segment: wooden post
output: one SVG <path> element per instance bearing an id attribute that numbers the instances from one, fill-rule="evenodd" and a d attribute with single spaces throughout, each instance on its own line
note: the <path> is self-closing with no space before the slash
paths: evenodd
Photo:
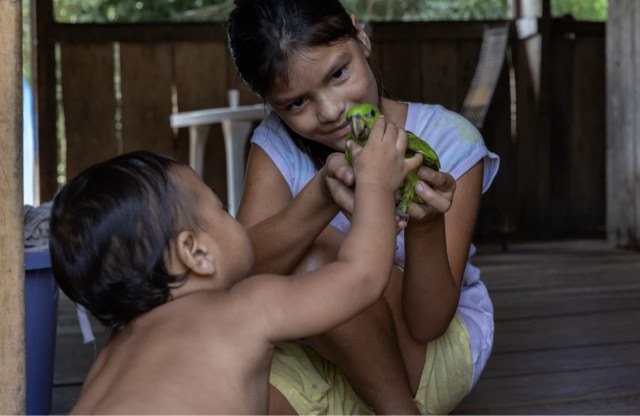
<path id="1" fill-rule="evenodd" d="M 550 105 L 549 100 L 550 70 L 551 66 L 549 48 L 551 23 L 550 10 L 550 0 L 520 0 L 514 3 L 514 10 L 518 40 L 514 49 L 514 55 L 516 71 L 517 135 L 518 142 L 517 165 L 517 199 L 516 206 L 530 209 L 521 208 L 516 219 L 517 226 L 528 232 L 547 229 L 550 216 L 550 195 L 552 179 L 550 175 Z"/>
<path id="2" fill-rule="evenodd" d="M 38 172 L 39 200 L 44 203 L 52 199 L 57 190 L 57 163 L 58 159 L 57 136 L 57 129 L 56 72 L 55 42 L 51 34 L 54 23 L 53 0 L 31 0 L 32 18 L 31 28 L 36 50 L 34 62 L 32 69 L 32 84 L 34 88 L 34 98 L 35 112 L 37 116 L 38 159 L 37 174 Z"/>
<path id="3" fill-rule="evenodd" d="M 24 300 L 24 262 L 22 190 L 22 58 L 21 43 L 22 29 L 21 1 L 0 0 L 0 77 L 0 260 L 0 305 L 2 312 L 0 323 L 0 414 L 25 414 L 25 383 Z"/>
<path id="4" fill-rule="evenodd" d="M 640 249 L 640 27 L 640 4 L 635 0 L 609 0 L 609 9 L 606 27 L 607 115 L 607 234 L 609 242 L 614 246 Z"/>

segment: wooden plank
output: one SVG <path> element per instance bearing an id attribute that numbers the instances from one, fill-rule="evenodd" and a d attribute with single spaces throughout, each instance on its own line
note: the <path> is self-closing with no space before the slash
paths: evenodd
<path id="1" fill-rule="evenodd" d="M 455 106 L 453 110 L 458 111 L 461 109 L 464 99 L 469 88 L 478 63 L 482 39 L 476 40 L 458 41 L 456 48 L 458 55 L 456 81 L 457 82 L 455 102 Z"/>
<path id="2" fill-rule="evenodd" d="M 640 270 L 640 262 L 636 261 L 631 262 L 625 261 L 618 262 L 600 263 L 591 262 L 584 265 L 558 261 L 559 267 L 546 268 L 541 264 L 536 265 L 527 270 L 527 277 L 515 280 L 512 276 L 517 275 L 523 271 L 524 267 L 502 266 L 500 272 L 485 273 L 483 279 L 493 292 L 536 291 L 546 291 L 563 288 L 576 291 L 597 287 L 601 289 L 618 289 L 622 288 L 639 290 L 640 286 L 640 281 L 637 277 Z M 608 278 L 606 283 L 602 284 L 602 279 L 605 273 Z"/>
<path id="3" fill-rule="evenodd" d="M 564 35 L 570 33 L 577 37 L 595 37 L 604 39 L 606 31 L 605 22 L 595 22 L 575 20 L 561 18 L 557 18 L 552 20 L 551 30 L 553 35 Z"/>
<path id="4" fill-rule="evenodd" d="M 0 2 L 0 57 L 0 138 L 0 196 L 0 259 L 0 302 L 3 317 L 0 321 L 0 386 L 0 414 L 25 414 L 25 318 L 24 289 L 23 220 L 22 200 L 23 196 L 22 163 L 22 99 L 21 2 Z"/>
<path id="5" fill-rule="evenodd" d="M 500 322 L 499 330 L 495 330 L 494 347 L 494 352 L 506 352 L 536 350 L 554 348 L 583 347 L 604 344 L 612 344 L 640 342 L 640 331 L 633 331 L 629 329 L 637 327 L 637 323 L 640 318 L 640 310 L 629 310 L 625 311 L 601 311 L 590 314 L 561 316 L 546 318 L 540 318 L 536 317 L 528 319 L 506 321 Z"/>
<path id="6" fill-rule="evenodd" d="M 554 36 L 552 44 L 552 55 L 551 63 L 554 76 L 550 90 L 552 110 L 552 123 L 553 127 L 551 131 L 553 144 L 550 148 L 550 174 L 554 179 L 550 184 L 550 191 L 552 211 L 549 220 L 550 225 L 554 230 L 562 229 L 574 222 L 573 213 L 570 209 L 568 196 L 571 191 L 574 164 L 570 164 L 574 159 L 571 154 L 571 139 L 574 129 L 578 128 L 571 121 L 574 88 L 575 84 L 572 80 L 574 64 L 575 39 L 565 35 Z"/>
<path id="7" fill-rule="evenodd" d="M 198 110 L 207 108 L 224 107 L 228 105 L 227 89 L 227 47 L 221 43 L 176 43 L 175 48 L 175 82 L 177 94 L 177 112 Z M 203 179 L 216 193 L 223 202 L 227 203 L 226 172 L 226 165 L 225 150 L 221 127 L 218 123 L 211 128 L 205 152 Z M 183 160 L 188 161 L 188 129 L 179 129 L 178 134 L 178 155 Z"/>
<path id="8" fill-rule="evenodd" d="M 577 401 L 607 399 L 637 395 L 640 382 L 640 364 L 626 367 L 592 369 L 544 374 L 536 374 L 525 377 L 506 377 L 481 379 L 472 391 L 458 407 L 457 411 L 463 413 L 467 410 L 493 414 L 498 413 L 497 409 L 502 409 L 510 414 L 515 414 L 512 408 L 521 408 L 527 406 L 535 406 L 539 408 L 541 404 L 559 404 Z"/>
<path id="9" fill-rule="evenodd" d="M 602 289 L 593 287 L 575 290 L 567 289 L 555 289 L 540 291 L 529 291 L 520 293 L 512 292 L 498 292 L 489 288 L 491 298 L 494 305 L 494 316 L 496 322 L 507 320 L 525 319 L 533 317 L 547 317 L 551 318 L 559 316 L 591 314 L 601 311 L 622 311 L 636 309 L 640 302 L 640 289 L 636 287 L 633 291 L 624 286 L 618 289 Z"/>
<path id="10" fill-rule="evenodd" d="M 442 105 L 443 106 L 454 111 L 459 111 L 459 96 L 465 94 L 458 90 L 457 76 L 458 58 L 458 54 L 456 46 L 456 42 L 434 41 L 432 42 L 424 42 L 419 45 L 419 49 L 418 58 L 422 76 L 421 85 L 421 89 L 415 92 L 419 94 L 415 98 L 416 101 Z"/>
<path id="11" fill-rule="evenodd" d="M 137 23 L 116 23 L 102 24 L 72 23 L 56 23 L 51 26 L 50 33 L 52 41 L 67 43 L 111 43 L 115 42 L 132 43 L 161 43 L 173 41 L 218 42 L 226 45 L 227 38 L 224 23 L 218 22 L 199 23 L 195 22 L 187 23 L 149 23 L 139 22 Z"/>
<path id="12" fill-rule="evenodd" d="M 447 41 L 464 39 L 465 40 L 481 40 L 484 28 L 487 25 L 501 26 L 507 22 L 503 20 L 495 20 L 493 21 L 432 21 L 427 24 L 423 22 L 410 22 L 406 21 L 398 22 L 371 22 L 372 37 L 375 41 L 401 43 L 418 41 L 421 42 L 426 41 L 443 40 Z"/>
<path id="13" fill-rule="evenodd" d="M 567 158 L 570 168 L 570 186 L 567 191 L 571 228 L 575 230 L 592 231 L 604 230 L 605 222 L 605 203 L 606 199 L 605 182 L 606 135 L 605 70 L 603 63 L 605 58 L 604 38 L 585 38 L 575 38 L 574 64 L 571 69 L 573 86 L 571 97 L 571 113 L 566 116 L 573 128 L 570 138 L 570 150 Z"/>
<path id="14" fill-rule="evenodd" d="M 58 386 L 54 387 L 54 393 L 52 397 L 51 414 L 56 415 L 69 414 L 72 408 L 75 404 L 79 396 L 82 386 L 80 385 L 70 385 L 68 386 Z"/>
<path id="15" fill-rule="evenodd" d="M 58 190 L 57 176 L 58 162 L 57 128 L 56 69 L 55 43 L 50 35 L 53 18 L 53 1 L 31 1 L 31 5 L 36 24 L 31 27 L 36 46 L 35 57 L 36 64 L 32 71 L 32 83 L 35 87 L 35 112 L 37 116 L 38 155 L 38 185 L 40 189 L 40 201 L 50 201 Z"/>
<path id="16" fill-rule="evenodd" d="M 607 233 L 610 243 L 616 246 L 629 246 L 640 247 L 640 219 L 638 215 L 640 204 L 638 197 L 640 193 L 640 158 L 637 154 L 638 150 L 637 138 L 639 129 L 637 117 L 638 111 L 637 102 L 640 95 L 640 51 L 636 50 L 639 33 L 636 28 L 640 20 L 640 8 L 634 0 L 611 1 L 607 23 L 606 55 L 607 59 L 607 161 Z"/>
<path id="17" fill-rule="evenodd" d="M 394 98 L 409 101 L 421 101 L 420 92 L 422 89 L 421 85 L 423 77 L 421 65 L 421 59 L 415 50 L 421 45 L 417 42 L 396 43 L 375 41 L 373 47 L 376 54 L 376 60 L 379 66 L 382 76 L 382 80 L 385 90 Z M 403 71 L 398 71 L 398 62 L 402 62 Z"/>
<path id="18" fill-rule="evenodd" d="M 122 107 L 122 139 L 124 152 L 143 149 L 173 155 L 174 151 L 173 135 L 169 123 L 169 118 L 172 111 L 172 52 L 170 44 L 128 44 L 120 44 Z"/>
<path id="19" fill-rule="evenodd" d="M 75 176 L 82 170 L 96 163 L 117 155 L 118 151 L 115 125 L 116 101 L 114 87 L 114 53 L 112 44 L 78 44 L 70 45 L 62 44 L 61 49 L 61 77 L 63 93 L 63 104 L 65 119 L 67 175 L 69 179 Z"/>
<path id="20" fill-rule="evenodd" d="M 531 404 L 525 406 L 499 407 L 488 409 L 476 409 L 472 406 L 468 406 L 464 400 L 460 407 L 454 410 L 451 414 L 488 414 L 497 415 L 501 414 L 512 415 L 522 414 L 539 415 L 548 415 L 552 414 L 565 415 L 629 415 L 636 414 L 640 406 L 640 394 L 633 394 L 593 399 L 582 399 L 549 403 Z"/>
<path id="21" fill-rule="evenodd" d="M 516 352 L 493 353 L 482 375 L 482 379 L 519 376 L 527 376 L 535 374 L 545 374 L 602 368 L 609 368 L 640 365 L 640 342 L 609 345 L 602 345 L 572 348 L 544 350 Z"/>

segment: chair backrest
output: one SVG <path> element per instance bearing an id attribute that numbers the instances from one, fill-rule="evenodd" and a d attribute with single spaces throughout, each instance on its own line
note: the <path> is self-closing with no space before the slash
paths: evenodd
<path id="1" fill-rule="evenodd" d="M 478 128 L 482 127 L 498 81 L 506 54 L 509 36 L 509 24 L 495 27 L 486 27 L 484 30 L 479 59 L 468 91 L 465 97 L 460 113 L 468 119 Z"/>

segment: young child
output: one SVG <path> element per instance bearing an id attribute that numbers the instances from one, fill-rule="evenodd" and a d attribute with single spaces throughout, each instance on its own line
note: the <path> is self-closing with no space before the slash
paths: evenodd
<path id="1" fill-rule="evenodd" d="M 256 257 L 255 269 L 262 272 L 291 273 L 311 269 L 331 260 L 344 232 L 354 225 L 348 220 L 353 211 L 353 173 L 340 154 L 328 156 L 343 149 L 349 128 L 344 115 L 356 103 L 376 103 L 389 123 L 413 132 L 430 144 L 441 158 L 441 172 L 421 167 L 416 191 L 425 203 L 410 205 L 408 223 L 400 223 L 393 273 L 383 299 L 345 324 L 307 340 L 314 350 L 295 344 L 285 344 L 275 352 L 271 375 L 271 413 L 449 413 L 476 383 L 490 354 L 493 338 L 493 306 L 478 271 L 469 261 L 475 250 L 471 242 L 482 193 L 489 187 L 498 169 L 498 157 L 488 151 L 478 131 L 461 116 L 436 105 L 402 102 L 385 97 L 367 60 L 371 54 L 370 38 L 337 0 L 238 0 L 228 22 L 229 46 L 239 75 L 272 111 L 254 132 L 242 199 L 237 217 L 248 229 Z M 321 394 L 306 388 L 310 385 L 324 387 Z M 360 397 L 354 397 L 350 385 Z"/>
<path id="2" fill-rule="evenodd" d="M 274 342 L 318 333 L 347 320 L 378 298 L 387 284 L 394 247 L 394 192 L 405 174 L 420 163 L 420 158 L 404 159 L 406 134 L 383 121 L 376 125 L 375 137 L 356 159 L 354 169 L 359 188 L 355 197 L 354 225 L 341 248 L 336 261 L 296 279 L 270 274 L 249 277 L 252 265 L 252 249 L 244 228 L 224 210 L 221 202 L 190 167 L 164 156 L 146 152 L 130 153 L 93 166 L 69 182 L 56 197 L 52 211 L 50 244 L 53 272 L 62 290 L 114 331 L 90 370 L 73 413 L 80 414 L 126 413 L 131 414 L 262 414 L 267 412 L 269 371 Z"/>

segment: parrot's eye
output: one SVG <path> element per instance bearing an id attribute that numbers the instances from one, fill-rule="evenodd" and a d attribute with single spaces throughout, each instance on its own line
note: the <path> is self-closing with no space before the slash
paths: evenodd
<path id="1" fill-rule="evenodd" d="M 375 111 L 372 109 L 369 113 L 368 117 L 371 118 L 373 118 L 375 115 Z"/>

